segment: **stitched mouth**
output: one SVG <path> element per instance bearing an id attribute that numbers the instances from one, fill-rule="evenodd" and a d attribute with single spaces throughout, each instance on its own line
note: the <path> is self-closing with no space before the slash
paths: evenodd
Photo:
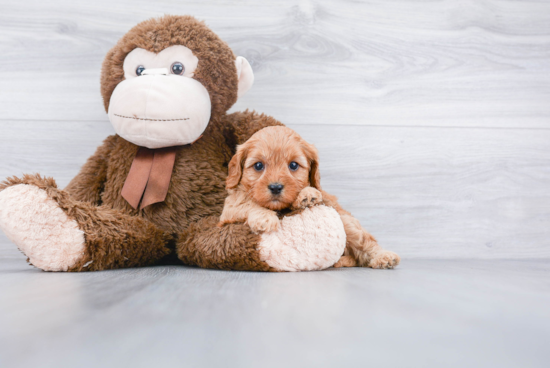
<path id="1" fill-rule="evenodd" d="M 114 114 L 115 116 L 123 118 L 128 118 L 137 120 L 154 121 L 178 121 L 189 120 L 189 118 L 171 119 L 157 119 L 141 118 L 137 117 L 125 116 L 117 114 Z"/>

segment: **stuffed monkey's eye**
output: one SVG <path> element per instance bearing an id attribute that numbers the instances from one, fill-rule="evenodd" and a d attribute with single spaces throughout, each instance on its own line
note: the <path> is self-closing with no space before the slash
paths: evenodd
<path id="1" fill-rule="evenodd" d="M 141 65 L 139 65 L 136 69 L 136 75 L 139 76 L 140 76 L 145 69 L 145 67 Z"/>
<path id="2" fill-rule="evenodd" d="M 299 164 L 293 161 L 289 164 L 289 169 L 292 171 L 296 171 L 298 169 L 299 165 Z"/>
<path id="3" fill-rule="evenodd" d="M 254 164 L 254 169 L 257 171 L 262 171 L 264 167 L 263 163 L 262 162 L 258 162 Z"/>
<path id="4" fill-rule="evenodd" d="M 176 75 L 183 75 L 185 69 L 184 65 L 180 62 L 174 62 L 171 66 L 171 72 Z"/>

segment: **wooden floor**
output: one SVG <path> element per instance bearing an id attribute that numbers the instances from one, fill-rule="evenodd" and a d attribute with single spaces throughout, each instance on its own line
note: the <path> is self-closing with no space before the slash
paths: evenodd
<path id="1" fill-rule="evenodd" d="M 191 14 L 206 22 L 236 53 L 249 59 L 255 74 L 255 85 L 230 111 L 250 109 L 269 114 L 296 130 L 320 150 L 322 183 L 384 246 L 401 254 L 404 263 L 395 270 L 352 269 L 293 274 L 223 272 L 175 266 L 79 274 L 46 273 L 32 268 L 0 231 L 0 368 L 39 367 L 400 367 L 548 367 L 550 360 L 550 21 L 550 1 L 506 0 L 415 1 L 411 0 L 238 0 L 97 0 L 3 1 L 0 22 L 0 178 L 36 172 L 54 177 L 63 188 L 106 136 L 114 134 L 100 99 L 99 73 L 105 53 L 137 22 L 164 14 Z"/>
<path id="2" fill-rule="evenodd" d="M 406 260 L 396 270 L 345 269 L 298 273 L 257 273 L 216 271 L 179 266 L 167 266 L 76 274 L 42 272 L 25 264 L 24 256 L 0 259 L 0 367 L 330 367 L 547 367 L 550 356 L 550 261 L 426 260 Z"/>
<path id="3" fill-rule="evenodd" d="M 114 133 L 103 108 L 99 85 L 101 64 L 108 50 L 132 27 L 142 20 L 167 14 L 191 14 L 206 22 L 236 53 L 249 59 L 255 74 L 254 87 L 238 101 L 231 111 L 250 109 L 269 114 L 294 129 L 319 149 L 323 189 L 339 197 L 344 208 L 352 212 L 381 244 L 407 258 L 450 258 L 517 259 L 550 258 L 550 41 L 550 1 L 500 0 L 419 1 L 411 0 L 241 0 L 237 1 L 219 0 L 96 0 L 92 2 L 68 0 L 3 1 L 0 17 L 0 180 L 7 176 L 35 172 L 54 177 L 63 188 L 107 135 Z"/>

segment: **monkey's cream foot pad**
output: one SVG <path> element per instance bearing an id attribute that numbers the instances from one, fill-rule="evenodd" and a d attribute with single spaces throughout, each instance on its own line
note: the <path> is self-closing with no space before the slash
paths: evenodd
<path id="1" fill-rule="evenodd" d="M 260 258 L 275 269 L 283 271 L 296 271 L 321 270 L 330 267 L 336 263 L 343 254 L 346 243 L 346 237 L 344 227 L 339 215 L 333 208 L 321 205 L 305 209 L 301 214 L 282 218 L 278 231 L 263 234 L 259 245 Z"/>
<path id="2" fill-rule="evenodd" d="M 66 271 L 78 261 L 84 252 L 84 233 L 80 230 L 76 221 L 69 218 L 54 200 L 48 197 L 47 192 L 33 185 L 22 184 L 9 187 L 0 192 L 0 228 L 18 247 L 28 258 L 33 265 L 46 271 Z"/>

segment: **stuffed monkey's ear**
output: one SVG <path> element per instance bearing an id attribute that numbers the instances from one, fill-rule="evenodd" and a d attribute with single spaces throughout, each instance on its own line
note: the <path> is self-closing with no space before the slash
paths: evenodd
<path id="1" fill-rule="evenodd" d="M 254 80 L 254 75 L 251 67 L 248 61 L 242 56 L 238 56 L 235 61 L 236 66 L 237 70 L 238 82 L 238 99 L 243 95 L 250 89 L 253 84 Z"/>
<path id="2" fill-rule="evenodd" d="M 309 161 L 310 165 L 309 178 L 310 186 L 315 188 L 321 191 L 319 164 L 318 150 L 311 144 L 304 142 L 304 150 Z"/>
<path id="3" fill-rule="evenodd" d="M 232 158 L 228 166 L 228 175 L 226 179 L 226 189 L 234 189 L 239 183 L 241 179 L 242 175 L 242 169 L 245 157 L 245 152 L 246 148 L 243 146 L 238 146 L 236 154 Z"/>

